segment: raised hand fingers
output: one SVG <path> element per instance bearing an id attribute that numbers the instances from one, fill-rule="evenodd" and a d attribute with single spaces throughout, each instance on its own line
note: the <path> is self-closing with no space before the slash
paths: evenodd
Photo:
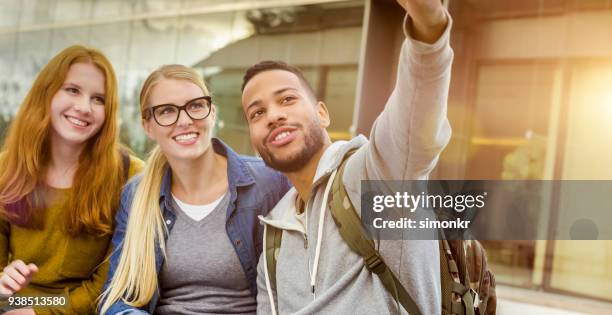
<path id="1" fill-rule="evenodd" d="M 5 268 L 5 272 L 0 279 L 0 292 L 5 295 L 11 295 L 20 290 L 22 288 L 21 287 L 10 275 L 6 273 L 7 269 L 8 268 Z"/>
<path id="2" fill-rule="evenodd" d="M 28 284 L 32 277 L 38 270 L 37 266 L 33 264 L 26 265 L 22 260 L 16 260 L 4 268 L 3 274 L 0 278 L 0 294 L 7 295 L 11 295 L 20 290 Z"/>
<path id="3" fill-rule="evenodd" d="M 37 272 L 38 272 L 38 268 L 35 264 L 31 263 L 26 266 L 30 269 L 31 274 L 29 275 L 32 275 Z"/>
<path id="4" fill-rule="evenodd" d="M 12 262 L 11 262 L 10 266 L 13 266 L 16 271 L 17 271 L 26 278 L 30 278 L 33 273 L 34 273 L 31 268 L 22 261 L 20 260 L 16 260 Z"/>
<path id="5" fill-rule="evenodd" d="M 27 281 L 26 275 L 24 275 L 21 271 L 16 268 L 12 268 L 8 267 L 4 269 L 4 274 L 7 275 L 18 284 L 22 286 L 26 284 L 28 280 Z M 28 272 L 29 274 L 29 269 Z"/>

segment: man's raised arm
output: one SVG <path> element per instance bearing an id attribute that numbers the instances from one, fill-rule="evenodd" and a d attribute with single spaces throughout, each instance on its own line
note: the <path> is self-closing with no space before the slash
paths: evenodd
<path id="1" fill-rule="evenodd" d="M 436 164 L 440 153 L 450 139 L 451 132 L 447 117 L 447 103 L 453 54 L 449 44 L 449 37 L 452 21 L 439 0 L 398 0 L 409 16 L 404 26 L 407 37 L 403 43 L 398 66 L 396 85 L 382 112 L 373 125 L 365 158 L 366 170 L 365 179 L 425 179 Z"/>

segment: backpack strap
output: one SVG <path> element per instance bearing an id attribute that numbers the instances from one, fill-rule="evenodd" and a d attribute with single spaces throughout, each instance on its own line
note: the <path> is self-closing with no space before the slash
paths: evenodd
<path id="1" fill-rule="evenodd" d="M 374 246 L 374 242 L 366 237 L 367 233 L 349 198 L 342 182 L 342 177 L 347 160 L 354 151 L 347 153 L 332 184 L 331 194 L 329 204 L 333 219 L 342 238 L 353 251 L 362 256 L 367 269 L 379 276 L 386 290 L 392 294 L 394 298 L 411 315 L 421 315 L 419 308 L 397 278 L 388 267 Z M 282 230 L 266 224 L 264 232 L 264 240 L 265 246 L 264 255 L 267 277 L 272 290 L 276 290 L 276 265 L 282 239 Z M 268 292 L 270 298 L 273 292 Z M 272 305 L 274 312 L 276 306 Z"/>
<path id="2" fill-rule="evenodd" d="M 267 272 L 271 287 L 274 290 L 276 290 L 276 270 L 277 260 L 279 253 L 281 245 L 282 237 L 282 230 L 270 225 L 266 224 L 265 227 L 265 255 Z"/>
<path id="3" fill-rule="evenodd" d="M 475 299 L 477 296 L 476 292 L 471 288 L 467 271 L 465 268 L 466 260 L 464 249 L 465 241 L 458 240 L 454 241 L 447 240 L 442 229 L 439 229 L 440 258 L 442 297 L 443 310 L 446 309 L 451 315 L 475 315 Z"/>
<path id="4" fill-rule="evenodd" d="M 342 181 L 344 171 L 348 158 L 352 152 L 346 155 L 332 184 L 330 207 L 331 213 L 335 223 L 341 236 L 348 246 L 355 252 L 363 257 L 367 269 L 372 272 L 378 275 L 387 291 L 393 295 L 395 300 L 401 304 L 406 311 L 411 315 L 422 315 L 414 300 L 402 285 L 399 280 L 388 267 L 375 247 L 374 242 L 366 237 L 367 233 L 364 227 L 361 220 L 349 198 Z"/>
<path id="5" fill-rule="evenodd" d="M 123 149 L 121 149 L 120 152 L 122 163 L 123 177 L 124 181 L 127 181 L 129 177 L 130 159 L 130 157 L 127 151 Z"/>
<path id="6" fill-rule="evenodd" d="M 272 315 L 277 315 L 276 306 L 274 300 L 274 291 L 276 291 L 276 272 L 277 260 L 280 249 L 282 237 L 282 230 L 265 223 L 264 228 L 264 251 L 263 256 L 265 269 L 264 269 L 266 285 Z"/>

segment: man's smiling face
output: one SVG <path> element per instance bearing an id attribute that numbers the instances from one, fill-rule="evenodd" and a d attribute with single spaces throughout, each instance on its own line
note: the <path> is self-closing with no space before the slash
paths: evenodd
<path id="1" fill-rule="evenodd" d="M 249 126 L 251 142 L 268 166 L 283 172 L 294 172 L 299 170 L 318 152 L 324 147 L 326 137 L 324 129 L 329 125 L 329 116 L 325 105 L 321 102 L 317 102 L 312 94 L 298 76 L 291 72 L 283 70 L 268 70 L 259 73 L 252 77 L 245 86 L 242 97 L 242 104 Z"/>

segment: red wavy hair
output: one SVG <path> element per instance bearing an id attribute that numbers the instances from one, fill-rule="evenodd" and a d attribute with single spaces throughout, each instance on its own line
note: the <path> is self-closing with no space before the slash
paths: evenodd
<path id="1" fill-rule="evenodd" d="M 70 235 L 77 235 L 85 232 L 91 234 L 102 235 L 111 234 L 114 214 L 119 199 L 120 189 L 124 181 L 118 137 L 118 122 L 117 118 L 119 102 L 116 77 L 110 61 L 98 50 L 76 45 L 67 48 L 52 58 L 38 75 L 22 104 L 8 131 L 0 156 L 0 217 L 16 225 L 31 228 L 43 228 L 42 213 L 45 209 L 43 190 L 47 166 L 50 158 L 49 141 L 51 100 L 61 87 L 71 66 L 76 63 L 91 63 L 101 70 L 105 77 L 105 121 L 99 132 L 88 141 L 79 158 L 79 164 L 73 180 L 73 186 L 63 207 L 66 212 L 65 228 Z"/>

